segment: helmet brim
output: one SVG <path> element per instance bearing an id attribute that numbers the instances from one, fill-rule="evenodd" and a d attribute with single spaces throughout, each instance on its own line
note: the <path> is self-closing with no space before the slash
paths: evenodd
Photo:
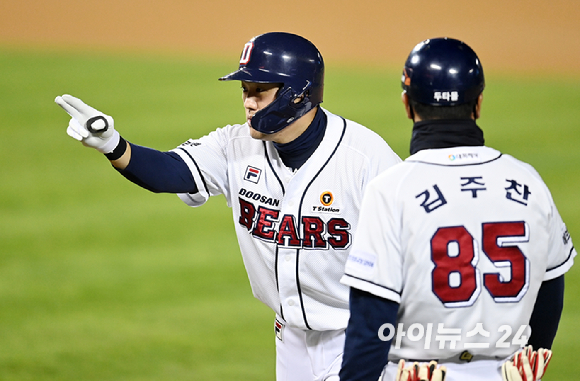
<path id="1" fill-rule="evenodd" d="M 239 80 L 241 81 L 259 83 L 284 83 L 288 78 L 288 76 L 280 73 L 272 73 L 268 71 L 261 69 L 252 69 L 243 67 L 227 75 L 218 79 L 221 81 Z"/>

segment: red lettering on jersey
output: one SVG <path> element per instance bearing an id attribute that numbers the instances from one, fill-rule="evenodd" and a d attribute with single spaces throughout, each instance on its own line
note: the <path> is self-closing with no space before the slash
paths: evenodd
<path id="1" fill-rule="evenodd" d="M 269 241 L 273 241 L 275 237 L 275 227 L 274 223 L 277 222 L 279 211 L 277 210 L 273 210 L 262 207 L 258 207 L 258 215 L 256 225 L 252 233 L 255 236 Z"/>
<path id="2" fill-rule="evenodd" d="M 350 246 L 351 240 L 351 235 L 348 231 L 350 228 L 350 224 L 345 220 L 341 218 L 334 218 L 328 221 L 328 231 L 331 236 L 328 240 L 328 242 L 333 248 L 338 249 L 343 249 Z"/>
<path id="3" fill-rule="evenodd" d="M 281 246 L 288 247 L 300 247 L 312 249 L 328 249 L 328 244 L 335 249 L 344 249 L 350 246 L 352 237 L 349 231 L 351 226 L 344 218 L 332 218 L 326 223 L 319 217 L 302 217 L 304 240 L 300 239 L 294 215 L 285 215 L 279 220 L 279 210 L 258 206 L 257 210 L 255 204 L 238 197 L 240 205 L 240 214 L 238 222 L 248 230 L 256 238 L 276 243 Z M 323 238 L 328 229 L 328 242 Z"/>
<path id="4" fill-rule="evenodd" d="M 240 207 L 240 212 L 239 223 L 244 226 L 249 230 L 252 228 L 254 219 L 255 212 L 255 208 L 253 204 L 244 200 L 239 197 Z"/>
<path id="5" fill-rule="evenodd" d="M 432 260 L 435 266 L 432 272 L 432 283 L 433 291 L 446 307 L 464 307 L 473 304 L 480 292 L 480 283 L 477 265 L 478 259 L 473 237 L 464 227 L 444 227 L 438 229 L 431 241 Z M 529 261 L 521 250 L 516 244 L 530 241 L 525 221 L 519 222 L 504 222 L 482 223 L 482 250 L 498 269 L 506 268 L 502 275 L 500 271 L 483 274 L 483 283 L 495 302 L 518 302 L 529 289 Z M 455 244 L 455 249 L 449 249 Z M 505 275 L 509 270 L 510 276 Z"/>
<path id="6" fill-rule="evenodd" d="M 318 217 L 303 217 L 302 219 L 304 232 L 303 247 L 306 248 L 324 248 L 327 246 L 325 241 L 322 236 L 325 231 L 325 225 L 323 221 Z"/>
<path id="7" fill-rule="evenodd" d="M 523 241 L 528 241 L 526 230 L 525 222 L 505 222 L 501 223 L 483 223 L 483 251 L 496 266 L 511 267 L 511 279 L 508 281 L 503 280 L 499 273 L 488 273 L 484 275 L 484 285 L 497 302 L 507 298 L 515 298 L 519 297 L 522 290 L 526 291 L 528 283 L 526 276 L 527 259 L 519 248 L 513 244 L 516 241 L 522 241 L 522 239 L 510 240 L 504 244 L 499 243 L 501 239 L 523 237 Z"/>
<path id="8" fill-rule="evenodd" d="M 465 306 L 471 304 L 471 300 L 478 288 L 477 279 L 477 271 L 475 267 L 477 260 L 474 253 L 473 238 L 469 232 L 462 226 L 450 227 L 439 228 L 431 240 L 431 252 L 432 260 L 435 265 L 432 274 L 432 283 L 433 291 L 442 302 L 446 305 Z M 449 253 L 450 243 L 456 243 L 456 249 L 458 252 Z M 455 276 L 455 282 L 452 285 L 450 279 Z"/>
<path id="9" fill-rule="evenodd" d="M 278 245 L 284 246 L 297 247 L 301 246 L 301 243 L 298 237 L 295 224 L 294 216 L 290 215 L 284 215 L 280 224 L 278 236 L 277 241 Z"/>

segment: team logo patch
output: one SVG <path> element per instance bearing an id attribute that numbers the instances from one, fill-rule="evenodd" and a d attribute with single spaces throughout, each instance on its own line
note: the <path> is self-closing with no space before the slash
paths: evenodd
<path id="1" fill-rule="evenodd" d="M 275 328 L 276 338 L 280 340 L 281 341 L 283 341 L 283 332 L 285 325 L 282 323 L 277 319 L 275 321 Z"/>
<path id="2" fill-rule="evenodd" d="M 244 180 L 246 180 L 257 184 L 260 178 L 262 170 L 251 166 L 248 166 L 245 173 L 244 178 Z"/>
<path id="3" fill-rule="evenodd" d="M 253 40 L 247 43 L 246 43 L 242 52 L 240 59 L 240 65 L 246 65 L 250 60 L 252 51 L 254 47 L 254 45 Z"/>

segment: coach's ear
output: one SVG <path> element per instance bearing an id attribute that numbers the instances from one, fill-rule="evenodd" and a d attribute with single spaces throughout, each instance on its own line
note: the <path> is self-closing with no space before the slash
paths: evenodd
<path id="1" fill-rule="evenodd" d="M 415 117 L 414 113 L 411 107 L 408 94 L 407 95 L 406 91 L 403 91 L 401 96 L 407 115 L 408 118 L 414 121 L 415 121 L 414 117 Z"/>
<path id="2" fill-rule="evenodd" d="M 480 116 L 482 103 L 483 101 L 483 93 L 481 93 L 478 98 L 477 102 L 475 106 L 474 113 L 474 119 L 478 119 Z"/>

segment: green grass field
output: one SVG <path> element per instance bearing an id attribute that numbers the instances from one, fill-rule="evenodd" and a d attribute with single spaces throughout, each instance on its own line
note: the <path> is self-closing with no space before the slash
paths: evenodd
<path id="1" fill-rule="evenodd" d="M 217 78 L 236 68 L 235 62 L 137 54 L 97 54 L 10 48 L 0 49 L 0 217 L 0 380 L 274 380 L 273 312 L 252 297 L 235 238 L 230 212 L 223 197 L 217 197 L 202 208 L 188 208 L 174 195 L 148 193 L 120 177 L 103 156 L 85 148 L 65 134 L 68 117 L 53 101 L 56 96 L 67 92 L 115 118 L 115 126 L 128 141 L 165 150 L 224 125 L 244 121 L 238 83 L 218 83 Z M 533 164 L 546 181 L 574 240 L 580 243 L 580 149 L 580 79 L 555 77 L 535 78 L 488 72 L 481 126 L 484 130 L 487 144 Z M 400 100 L 399 70 L 373 68 L 363 71 L 327 64 L 325 108 L 369 126 L 382 135 L 402 158 L 407 157 L 411 125 L 405 118 Z M 580 313 L 580 269 L 576 265 L 567 275 L 566 305 L 554 349 L 554 357 L 545 380 L 576 380 L 579 373 L 580 334 L 577 330 Z"/>

